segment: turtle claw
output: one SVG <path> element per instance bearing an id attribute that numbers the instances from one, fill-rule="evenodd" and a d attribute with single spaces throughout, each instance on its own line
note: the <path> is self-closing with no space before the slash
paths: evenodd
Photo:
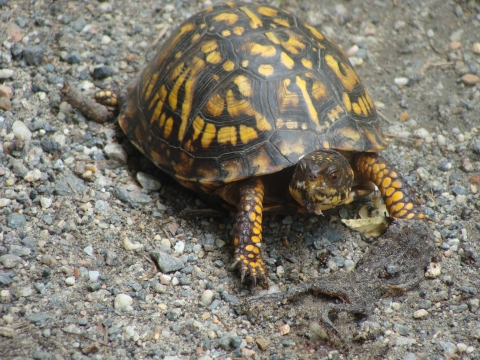
<path id="1" fill-rule="evenodd" d="M 233 266 L 239 268 L 241 279 L 242 284 L 247 277 L 251 279 L 252 285 L 253 288 L 257 286 L 258 280 L 262 283 L 266 284 L 268 280 L 267 277 L 267 271 L 264 262 L 260 258 L 254 259 L 251 261 L 246 260 L 242 257 L 238 257 L 233 264 Z"/>

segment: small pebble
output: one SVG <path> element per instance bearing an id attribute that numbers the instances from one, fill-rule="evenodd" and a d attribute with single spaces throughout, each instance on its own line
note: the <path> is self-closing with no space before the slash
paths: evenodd
<path id="1" fill-rule="evenodd" d="M 155 191 L 160 189 L 161 185 L 160 181 L 155 177 L 149 174 L 142 172 L 137 172 L 136 176 L 137 180 L 144 189 L 148 190 Z"/>
<path id="2" fill-rule="evenodd" d="M 99 280 L 98 279 L 100 275 L 99 271 L 89 271 L 88 274 L 89 275 L 89 279 L 91 282 L 95 282 Z"/>
<path id="3" fill-rule="evenodd" d="M 14 72 L 13 70 L 9 69 L 0 69 L 0 79 L 7 79 L 13 77 L 15 73 Z"/>
<path id="4" fill-rule="evenodd" d="M 282 335 L 287 335 L 290 331 L 290 326 L 287 324 L 285 324 L 279 327 L 279 333 Z"/>
<path id="5" fill-rule="evenodd" d="M 40 203 L 43 209 L 47 209 L 50 208 L 53 202 L 53 200 L 49 198 L 45 197 L 41 197 L 40 199 Z"/>
<path id="6" fill-rule="evenodd" d="M 439 134 L 437 137 L 437 144 L 440 146 L 445 146 L 446 144 L 446 139 L 443 135 Z"/>
<path id="7" fill-rule="evenodd" d="M 126 309 L 127 307 L 132 305 L 133 301 L 132 297 L 126 294 L 118 294 L 115 298 L 114 303 L 114 307 L 117 311 L 118 310 Z"/>
<path id="8" fill-rule="evenodd" d="M 408 78 L 404 77 L 399 77 L 394 79 L 394 84 L 398 86 L 404 86 L 408 84 L 409 80 Z"/>
<path id="9" fill-rule="evenodd" d="M 31 140 L 32 136 L 32 134 L 27 125 L 22 122 L 22 121 L 17 120 L 13 123 L 12 127 L 12 131 L 14 134 L 16 139 L 20 139 L 25 141 L 27 142 Z"/>
<path id="10" fill-rule="evenodd" d="M 472 74 L 464 74 L 461 79 L 464 84 L 469 86 L 473 86 L 479 83 L 480 81 L 480 77 L 476 75 Z"/>
<path id="11" fill-rule="evenodd" d="M 11 254 L 7 254 L 0 256 L 0 262 L 6 269 L 10 269 L 15 267 L 21 263 L 21 259 L 19 256 Z"/>
<path id="12" fill-rule="evenodd" d="M 432 262 L 427 266 L 427 270 L 425 273 L 425 277 L 430 278 L 436 278 L 440 276 L 442 268 L 440 263 L 436 263 Z"/>
<path id="13" fill-rule="evenodd" d="M 206 289 L 202 294 L 200 300 L 203 305 L 207 307 L 211 304 L 214 298 L 214 292 L 211 290 Z"/>
<path id="14" fill-rule="evenodd" d="M 74 276 L 70 276 L 72 277 L 69 277 L 65 279 L 65 283 L 70 286 L 74 285 L 76 281 L 75 277 Z"/>
<path id="15" fill-rule="evenodd" d="M 416 311 L 415 311 L 413 316 L 414 316 L 415 319 L 419 319 L 427 317 L 429 313 L 428 312 L 428 311 L 424 309 L 420 309 Z"/>
<path id="16" fill-rule="evenodd" d="M 9 86 L 1 84 L 0 85 L 0 97 L 5 97 L 9 99 L 10 101 L 13 96 L 13 88 Z"/>
<path id="17" fill-rule="evenodd" d="M 477 42 L 473 44 L 472 51 L 477 54 L 480 54 L 480 42 Z"/>

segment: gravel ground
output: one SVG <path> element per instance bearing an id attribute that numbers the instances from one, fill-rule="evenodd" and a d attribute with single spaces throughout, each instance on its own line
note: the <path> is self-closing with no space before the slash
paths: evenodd
<path id="1" fill-rule="evenodd" d="M 372 336 L 346 350 L 314 337 L 322 332 L 318 320 L 304 315 L 302 302 L 284 306 L 274 322 L 253 323 L 252 318 L 235 313 L 235 305 L 251 291 L 239 281 L 238 272 L 230 268 L 233 250 L 231 231 L 233 222 L 230 216 L 192 219 L 180 215 L 184 208 L 202 209 L 210 207 L 196 194 L 189 192 L 164 175 L 124 141 L 113 123 L 95 124 L 61 101 L 59 92 L 66 80 L 89 95 L 100 88 L 118 86 L 132 79 L 150 57 L 153 42 L 163 41 L 177 24 L 211 2 L 167 1 L 48 1 L 0 0 L 0 136 L 3 144 L 0 155 L 0 359 L 129 358 L 202 359 L 246 357 L 271 359 L 373 357 L 367 349 L 380 349 L 383 359 L 480 359 L 479 261 L 480 251 L 480 117 L 480 5 L 474 0 L 365 1 L 303 0 L 269 1 L 309 21 L 346 50 L 381 112 L 388 118 L 383 129 L 393 137 L 386 155 L 424 196 L 436 244 L 436 260 L 442 267 L 440 275 L 426 279 L 412 292 L 377 300 L 367 321 L 354 324 L 348 338 L 370 326 Z M 360 234 L 343 226 L 339 218 L 353 218 L 360 205 L 355 204 L 328 212 L 325 217 L 305 216 L 268 216 L 264 221 L 268 263 L 271 275 L 270 293 L 334 272 L 351 271 L 369 245 Z M 161 272 L 153 273 L 148 254 L 163 258 Z M 315 295 L 305 295 L 306 302 L 317 303 Z M 325 248 L 332 254 L 323 267 Z"/>

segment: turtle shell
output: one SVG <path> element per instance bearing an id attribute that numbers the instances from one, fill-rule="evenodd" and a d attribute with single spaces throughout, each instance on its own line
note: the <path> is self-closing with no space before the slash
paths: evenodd
<path id="1" fill-rule="evenodd" d="M 376 152 L 385 148 L 387 143 L 379 126 L 380 118 L 369 95 L 342 50 L 312 26 L 285 11 L 269 6 L 246 4 L 223 3 L 206 9 L 193 16 L 176 29 L 139 76 L 127 89 L 119 120 L 120 125 L 132 143 L 163 170 L 174 177 L 183 185 L 199 191 L 210 192 L 223 184 L 245 178 L 273 173 L 294 165 L 303 155 L 320 148 L 360 152 Z"/>

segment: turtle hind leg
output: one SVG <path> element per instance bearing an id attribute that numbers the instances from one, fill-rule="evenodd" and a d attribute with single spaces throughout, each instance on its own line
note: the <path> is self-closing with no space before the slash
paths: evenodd
<path id="1" fill-rule="evenodd" d="M 353 163 L 360 174 L 375 184 L 379 189 L 388 211 L 391 217 L 405 219 L 422 219 L 426 218 L 423 208 L 420 201 L 416 195 L 415 190 L 411 187 L 403 176 L 395 170 L 394 166 L 387 160 L 378 154 L 372 153 L 362 153 L 357 155 Z"/>
<path id="2" fill-rule="evenodd" d="M 263 208 L 264 186 L 262 180 L 258 178 L 252 178 L 244 181 L 238 184 L 238 198 L 236 224 L 234 230 L 235 260 L 235 265 L 240 269 L 242 280 L 248 275 L 252 278 L 253 284 L 255 286 L 258 278 L 266 283 L 268 273 L 260 254 L 262 238 L 262 226 Z"/>

